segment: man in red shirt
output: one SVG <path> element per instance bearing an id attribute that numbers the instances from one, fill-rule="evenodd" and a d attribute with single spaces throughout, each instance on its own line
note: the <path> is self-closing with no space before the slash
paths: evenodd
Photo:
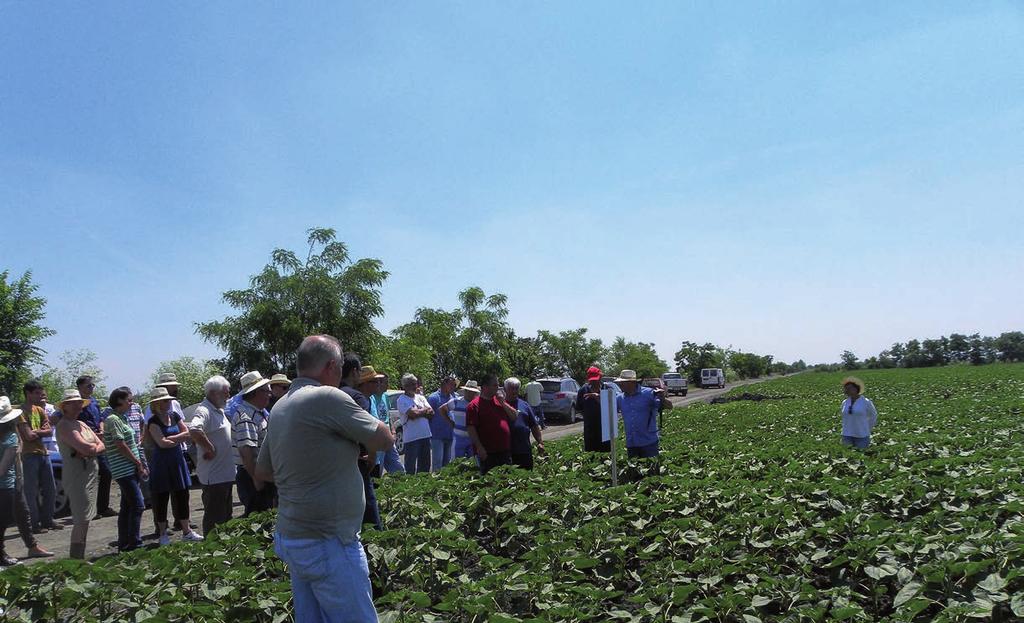
<path id="1" fill-rule="evenodd" d="M 496 375 L 488 374 L 483 377 L 480 396 L 471 401 L 467 407 L 466 414 L 467 432 L 476 450 L 480 463 L 481 473 L 485 474 L 494 466 L 511 464 L 511 425 L 516 421 L 517 409 L 507 404 L 503 397 L 498 396 L 499 383 Z"/>

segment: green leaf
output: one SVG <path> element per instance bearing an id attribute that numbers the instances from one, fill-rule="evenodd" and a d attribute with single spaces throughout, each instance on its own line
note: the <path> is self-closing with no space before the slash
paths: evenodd
<path id="1" fill-rule="evenodd" d="M 923 585 L 917 582 L 910 582 L 903 586 L 894 599 L 894 607 L 899 608 L 906 603 L 917 596 L 921 592 Z"/>

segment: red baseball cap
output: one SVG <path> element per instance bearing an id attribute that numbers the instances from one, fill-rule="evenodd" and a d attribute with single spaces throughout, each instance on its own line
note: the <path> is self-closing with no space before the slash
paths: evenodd
<path id="1" fill-rule="evenodd" d="M 589 381 L 600 380 L 602 377 L 602 373 L 600 369 L 595 366 L 591 366 L 587 371 L 587 380 Z"/>

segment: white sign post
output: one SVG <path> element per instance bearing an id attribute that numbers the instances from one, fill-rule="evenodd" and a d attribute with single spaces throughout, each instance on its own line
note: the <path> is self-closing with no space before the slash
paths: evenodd
<path id="1" fill-rule="evenodd" d="M 613 487 L 617 485 L 616 439 L 618 435 L 618 415 L 614 389 L 610 388 L 601 389 L 600 395 L 602 430 L 602 441 L 606 441 L 610 442 L 611 465 L 611 478 Z"/>

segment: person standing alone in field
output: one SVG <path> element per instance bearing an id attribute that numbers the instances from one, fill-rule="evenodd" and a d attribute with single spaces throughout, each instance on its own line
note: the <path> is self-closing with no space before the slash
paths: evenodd
<path id="1" fill-rule="evenodd" d="M 288 393 L 277 404 L 257 462 L 257 473 L 263 480 L 276 482 L 279 496 L 279 510 L 274 538 L 276 554 L 288 565 L 293 590 L 294 616 L 296 623 L 377 622 L 366 556 L 360 538 L 365 499 L 363 482 L 357 466 L 360 444 L 372 453 L 390 448 L 394 440 L 386 425 L 362 409 L 338 387 L 342 379 L 343 351 L 337 339 L 327 335 L 307 336 L 296 353 L 298 375 Z"/>
<path id="2" fill-rule="evenodd" d="M 842 443 L 847 446 L 851 446 L 857 449 L 865 449 L 869 447 L 873 428 L 877 422 L 878 416 L 877 411 L 872 401 L 862 395 L 865 387 L 863 381 L 854 377 L 849 377 L 843 380 L 843 389 L 846 397 L 841 406 L 842 430 Z"/>
<path id="3" fill-rule="evenodd" d="M 230 394 L 230 384 L 223 376 L 213 376 L 204 383 L 205 399 L 196 409 L 188 426 L 191 439 L 197 444 L 197 475 L 202 486 L 202 498 L 204 513 L 202 522 L 204 537 L 216 526 L 232 519 L 233 489 L 236 477 L 236 467 L 233 457 L 231 424 L 224 411 L 225 404 Z"/>

